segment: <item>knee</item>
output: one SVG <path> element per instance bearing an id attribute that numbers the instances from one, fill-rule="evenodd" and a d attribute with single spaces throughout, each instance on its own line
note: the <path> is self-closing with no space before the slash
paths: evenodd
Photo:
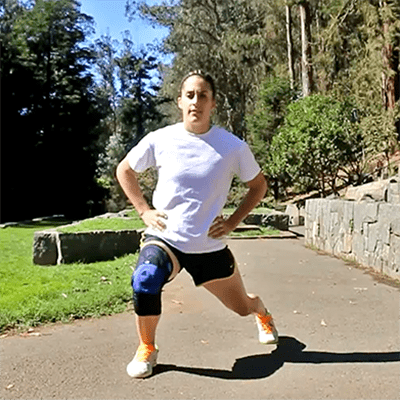
<path id="1" fill-rule="evenodd" d="M 154 295 L 160 292 L 165 282 L 166 278 L 166 273 L 165 269 L 159 267 L 153 264 L 149 263 L 144 263 L 137 266 L 132 276 L 132 287 L 135 293 L 141 293 L 150 294 Z"/>
<path id="2" fill-rule="evenodd" d="M 137 266 L 132 276 L 133 300 L 136 314 L 140 316 L 157 315 L 161 315 L 161 290 L 167 278 L 167 274 L 165 269 L 157 267 L 157 266 L 150 263 L 144 263 Z"/>

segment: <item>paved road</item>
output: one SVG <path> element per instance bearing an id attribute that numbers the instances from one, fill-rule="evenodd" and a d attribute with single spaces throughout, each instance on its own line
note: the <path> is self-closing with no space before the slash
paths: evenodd
<path id="1" fill-rule="evenodd" d="M 260 294 L 274 315 L 280 334 L 280 346 L 262 346 L 257 341 L 256 327 L 252 317 L 241 318 L 227 310 L 205 290 L 194 288 L 189 277 L 184 273 L 166 287 L 164 295 L 164 314 L 159 327 L 158 343 L 160 348 L 159 364 L 153 377 L 143 380 L 132 380 L 124 371 L 136 348 L 137 341 L 132 314 L 128 313 L 96 320 L 81 321 L 68 325 L 47 326 L 38 330 L 41 336 L 7 337 L 1 340 L 1 367 L 0 398 L 5 399 L 325 399 L 400 399 L 399 289 L 376 281 L 372 277 L 340 260 L 306 249 L 302 239 L 252 240 L 233 240 L 228 243 L 236 255 L 248 290 Z"/>

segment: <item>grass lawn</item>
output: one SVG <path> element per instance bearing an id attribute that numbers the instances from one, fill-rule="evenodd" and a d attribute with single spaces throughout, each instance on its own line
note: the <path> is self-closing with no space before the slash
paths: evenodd
<path id="1" fill-rule="evenodd" d="M 107 315 L 124 311 L 132 297 L 130 282 L 133 267 L 137 259 L 137 254 L 124 256 L 115 260 L 86 264 L 81 263 L 52 266 L 33 265 L 32 258 L 33 237 L 35 231 L 58 227 L 42 222 L 37 224 L 0 229 L 0 332 L 13 328 L 21 328 L 35 326 L 46 322 L 65 321 L 85 317 Z M 60 229 L 64 232 L 70 232 L 105 229 L 117 230 L 122 229 L 136 229 L 143 228 L 144 224 L 134 211 L 129 219 L 114 218 L 108 219 L 85 220 L 76 225 Z M 261 232 L 257 230 L 238 233 L 233 233 L 232 236 L 255 236 L 273 234 L 279 232 L 261 228 Z"/>
<path id="2" fill-rule="evenodd" d="M 145 225 L 141 219 L 137 215 L 137 217 L 126 219 L 128 218 L 104 218 L 92 219 L 84 220 L 77 224 L 72 225 L 58 228 L 57 230 L 66 233 L 70 233 L 86 231 L 99 230 L 117 230 L 140 229 L 145 228 Z"/>
<path id="3" fill-rule="evenodd" d="M 259 236 L 279 235 L 280 231 L 272 228 L 266 227 L 260 227 L 260 229 L 258 230 L 251 230 L 239 232 L 231 232 L 229 236 L 234 237 L 240 237 Z"/>
<path id="4" fill-rule="evenodd" d="M 42 266 L 34 265 L 32 261 L 33 232 L 56 226 L 38 224 L 32 226 L 0 228 L 0 247 L 1 251 L 0 264 L 0 332 L 10 328 L 15 328 L 33 326 L 46 322 L 65 321 L 86 316 L 96 316 L 107 315 L 125 310 L 131 298 L 130 278 L 132 271 L 131 267 L 135 265 L 137 255 L 129 255 L 115 260 L 88 264 L 73 264 L 53 266 Z"/>

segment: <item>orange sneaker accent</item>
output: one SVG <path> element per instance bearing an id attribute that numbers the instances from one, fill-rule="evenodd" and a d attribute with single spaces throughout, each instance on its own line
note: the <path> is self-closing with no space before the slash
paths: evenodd
<path id="1" fill-rule="evenodd" d="M 273 319 L 271 314 L 268 313 L 264 316 L 263 317 L 260 313 L 257 317 L 263 328 L 266 333 L 271 333 L 276 329 L 274 324 Z"/>
<path id="2" fill-rule="evenodd" d="M 278 344 L 279 340 L 278 332 L 276 328 L 272 317 L 270 313 L 266 311 L 265 315 L 258 314 L 256 317 L 256 321 L 259 333 L 259 339 L 260 343 L 265 344 Z"/>
<path id="3" fill-rule="evenodd" d="M 140 344 L 136 352 L 134 360 L 140 362 L 148 362 L 152 353 L 156 350 L 155 346 L 151 344 Z"/>

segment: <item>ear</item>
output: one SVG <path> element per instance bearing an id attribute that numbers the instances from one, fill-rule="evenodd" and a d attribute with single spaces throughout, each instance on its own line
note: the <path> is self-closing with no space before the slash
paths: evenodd
<path id="1" fill-rule="evenodd" d="M 181 96 L 180 95 L 177 99 L 177 104 L 179 109 L 182 110 L 181 100 L 182 101 Z"/>

